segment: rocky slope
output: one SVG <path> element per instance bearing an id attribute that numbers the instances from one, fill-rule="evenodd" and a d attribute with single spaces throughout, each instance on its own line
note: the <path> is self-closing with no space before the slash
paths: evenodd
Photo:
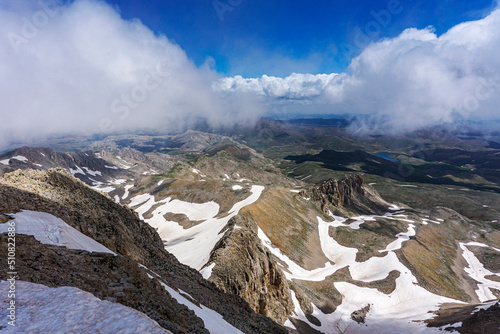
<path id="1" fill-rule="evenodd" d="M 92 293 L 96 297 L 120 303 L 142 312 L 174 333 L 206 333 L 209 324 L 202 320 L 196 310 L 209 308 L 223 317 L 226 322 L 245 333 L 286 333 L 285 329 L 263 316 L 255 313 L 240 297 L 223 293 L 213 284 L 204 280 L 198 272 L 182 264 L 164 249 L 162 241 L 154 229 L 139 219 L 132 210 L 114 202 L 108 196 L 95 191 L 71 176 L 66 170 L 33 171 L 27 170 L 5 174 L 0 181 L 0 209 L 3 223 L 12 218 L 5 215 L 27 210 L 45 212 L 59 218 L 82 233 L 90 237 L 117 254 L 117 256 L 71 249 L 39 243 L 30 236 L 18 235 L 18 280 L 44 284 L 52 287 L 73 286 Z M 2 267 L 6 266 L 6 256 L 2 256 Z M 2 235 L 1 243 L 6 243 L 6 236 Z M 190 304 L 194 311 L 181 304 Z M 181 303 L 181 297 L 187 299 Z M 165 291 L 165 286 L 172 290 Z"/>
<path id="2" fill-rule="evenodd" d="M 106 278 L 117 290 L 94 286 L 85 280 L 63 277 L 82 289 L 104 298 L 125 303 L 122 293 L 141 311 L 173 331 L 202 331 L 208 327 L 186 313 L 170 299 L 203 305 L 223 315 L 228 322 L 244 332 L 258 332 L 259 326 L 270 326 L 269 333 L 284 330 L 275 324 L 265 322 L 263 315 L 285 325 L 294 333 L 437 332 L 423 322 L 440 327 L 463 321 L 463 326 L 453 327 L 464 333 L 474 328 L 474 322 L 484 321 L 490 325 L 481 328 L 486 333 L 495 333 L 493 326 L 497 310 L 484 302 L 500 297 L 499 268 L 500 233 L 494 226 L 465 217 L 453 210 L 434 205 L 423 210 L 386 202 L 357 174 L 329 180 L 313 185 L 283 175 L 270 160 L 244 145 L 226 137 L 190 132 L 177 138 L 166 154 L 160 150 L 164 138 L 139 136 L 132 141 L 142 152 L 127 148 L 127 138 L 116 138 L 97 156 L 134 175 L 121 186 L 113 185 L 114 178 L 102 187 L 113 187 L 108 193 L 115 201 L 76 182 L 64 171 L 20 171 L 5 175 L 0 184 L 0 207 L 3 211 L 27 209 L 52 213 L 117 253 L 148 268 L 135 268 L 116 258 L 99 261 L 112 264 L 113 271 L 102 269 Z M 168 294 L 160 293 L 160 302 L 169 305 L 163 312 L 147 309 L 141 299 L 152 305 L 160 303 L 130 288 L 129 284 L 153 294 L 163 283 L 173 288 Z M 33 248 L 47 247 L 28 259 L 23 274 L 27 277 L 37 272 L 28 266 L 53 251 L 54 246 L 39 245 Z M 475 316 L 457 316 L 467 311 L 462 304 L 474 308 L 479 305 L 484 311 Z M 180 264 L 176 259 L 199 270 L 210 282 L 203 280 L 198 272 Z M 90 267 L 100 271 L 94 264 L 95 253 L 91 253 Z M 176 312 L 183 315 L 184 322 L 171 317 Z M 119 272 L 125 284 L 112 274 L 115 269 Z M 64 253 L 65 258 L 77 261 L 72 255 Z M 151 284 L 142 282 L 145 273 Z M 130 204 L 131 210 L 117 203 Z"/>
<path id="3" fill-rule="evenodd" d="M 364 184 L 363 178 L 359 175 L 355 174 L 354 175 L 346 176 L 340 180 L 330 179 L 324 181 L 317 187 L 307 191 L 303 191 L 299 194 L 321 203 L 321 208 L 326 214 L 330 209 L 332 211 L 344 208 L 360 213 L 382 214 L 386 212 L 389 204 L 382 199 L 374 190 L 367 188 Z"/>
<path id="4" fill-rule="evenodd" d="M 247 301 L 254 311 L 269 317 L 279 323 L 284 323 L 292 313 L 294 309 L 291 297 L 289 284 L 284 274 L 272 257 L 270 253 L 262 244 L 258 236 L 258 226 L 251 217 L 239 215 L 230 220 L 225 229 L 224 235 L 212 250 L 207 267 L 214 267 L 208 280 L 214 283 L 225 292 L 237 295 Z"/>

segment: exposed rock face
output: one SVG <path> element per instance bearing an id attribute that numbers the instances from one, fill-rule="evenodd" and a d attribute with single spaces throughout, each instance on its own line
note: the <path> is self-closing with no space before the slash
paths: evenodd
<path id="1" fill-rule="evenodd" d="M 485 310 L 480 310 L 473 314 L 467 319 L 464 319 L 461 327 L 457 328 L 458 331 L 463 334 L 468 333 L 492 334 L 497 333 L 500 329 L 499 318 L 500 320 L 500 304 L 498 301 L 496 304 L 489 308 Z"/>
<path id="2" fill-rule="evenodd" d="M 342 180 L 338 181 L 333 179 L 329 179 L 325 181 L 316 189 L 312 190 L 312 199 L 320 201 L 324 199 L 336 206 L 350 205 L 356 195 L 364 196 L 365 192 L 363 186 L 363 180 L 360 175 L 345 176 Z"/>
<path id="3" fill-rule="evenodd" d="M 226 231 L 223 237 L 213 249 L 208 265 L 216 263 L 209 280 L 225 292 L 237 295 L 247 301 L 255 312 L 265 315 L 280 323 L 284 323 L 294 309 L 288 282 L 284 274 L 272 257 L 269 251 L 264 248 L 258 236 L 258 228 L 256 223 L 251 217 L 239 215 L 231 219 L 226 227 Z"/>
<path id="4" fill-rule="evenodd" d="M 500 325 L 499 321 L 500 317 L 500 302 L 497 302 L 488 307 L 481 306 L 478 310 L 477 305 L 463 305 L 457 304 L 440 310 L 436 312 L 437 316 L 432 319 L 426 321 L 429 327 L 444 327 L 448 330 L 445 326 L 460 323 L 462 324 L 457 327 L 450 327 L 450 331 L 452 329 L 462 334 L 469 334 L 473 333 L 482 334 L 495 334 L 499 333 Z"/>
<path id="5" fill-rule="evenodd" d="M 326 214 L 332 205 L 336 208 L 345 207 L 357 211 L 365 213 L 369 212 L 374 213 L 382 213 L 386 212 L 389 205 L 374 191 L 365 187 L 363 179 L 360 175 L 351 175 L 343 177 L 340 181 L 333 179 L 325 180 L 320 186 L 311 190 L 305 190 L 300 193 L 302 196 L 310 198 L 321 203 L 321 208 Z"/>
<path id="6" fill-rule="evenodd" d="M 165 250 L 162 240 L 153 228 L 138 218 L 137 214 L 130 209 L 114 202 L 106 195 L 95 191 L 63 170 L 34 171 L 28 170 L 9 173 L 0 178 L 0 222 L 9 218 L 2 214 L 18 212 L 23 209 L 46 212 L 64 220 L 68 224 L 117 253 L 117 257 L 37 244 L 31 237 L 17 244 L 20 256 L 19 269 L 23 276 L 17 279 L 54 286 L 75 286 L 92 293 L 97 297 L 117 301 L 147 314 L 161 325 L 175 333 L 205 333 L 201 320 L 182 305 L 177 305 L 155 280 L 150 279 L 143 268 L 139 268 L 139 264 L 143 264 L 158 275 L 161 280 L 174 289 L 181 289 L 189 294 L 195 301 L 208 307 L 222 315 L 227 322 L 245 333 L 287 333 L 285 329 L 264 316 L 254 313 L 247 303 L 238 296 L 223 293 L 213 284 L 203 279 L 197 271 L 179 263 L 176 258 Z M 147 291 L 150 297 L 143 296 L 139 290 Z M 7 256 L 2 256 L 0 261 L 6 261 Z"/>

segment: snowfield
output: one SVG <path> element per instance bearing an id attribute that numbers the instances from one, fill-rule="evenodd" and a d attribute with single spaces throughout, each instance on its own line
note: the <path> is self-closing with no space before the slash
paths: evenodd
<path id="1" fill-rule="evenodd" d="M 467 243 L 460 243 L 460 247 L 464 253 L 462 255 L 467 262 L 469 266 L 464 269 L 471 278 L 478 282 L 476 293 L 479 299 L 483 303 L 488 301 L 497 299 L 495 295 L 491 292 L 490 288 L 500 290 L 500 282 L 489 280 L 484 277 L 492 275 L 495 276 L 500 277 L 500 273 L 494 273 L 486 269 L 483 264 L 479 261 L 472 251 L 470 251 L 466 246 L 490 247 L 485 244 L 474 242 Z M 498 249 L 491 247 L 493 250 L 500 251 Z"/>
<path id="2" fill-rule="evenodd" d="M 59 218 L 47 213 L 27 210 L 14 214 L 10 214 L 14 219 L 17 234 L 21 234 L 32 235 L 39 241 L 44 244 L 63 246 L 72 249 L 76 249 L 85 250 L 91 252 L 103 252 L 115 255 L 115 253 L 93 239 L 83 234 L 75 229 Z M 8 231 L 9 223 L 0 224 L 0 233 L 4 233 Z"/>
<path id="3" fill-rule="evenodd" d="M 16 287 L 19 292 L 16 296 L 16 327 L 7 325 L 7 307 L 0 308 L 0 315 L 6 327 L 2 329 L 2 333 L 71 333 L 132 334 L 141 333 L 164 334 L 171 332 L 159 326 L 157 322 L 138 311 L 120 304 L 101 300 L 89 293 L 74 287 L 66 287 L 52 288 L 42 285 L 17 280 Z M 9 302 L 7 298 L 10 283 L 3 280 L 0 284 L 0 302 L 4 305 Z"/>
<path id="4" fill-rule="evenodd" d="M 235 204 L 224 217 L 216 218 L 220 208 L 218 204 L 214 202 L 201 203 L 191 203 L 168 198 L 156 202 L 153 195 L 145 194 L 136 196 L 131 199 L 130 207 L 134 207 L 139 216 L 156 229 L 160 236 L 165 242 L 167 250 L 176 256 L 179 261 L 197 270 L 201 270 L 209 260 L 211 251 L 217 242 L 221 239 L 223 235 L 219 233 L 227 224 L 230 219 L 238 214 L 242 208 L 257 201 L 265 187 L 253 185 L 251 189 L 252 194 L 245 199 Z M 185 229 L 176 222 L 168 221 L 163 217 L 167 213 L 179 213 L 184 214 L 191 220 L 203 221 L 192 228 Z M 152 217 L 148 219 L 144 219 L 144 214 L 150 210 L 154 205 L 158 205 L 152 212 Z"/>
<path id="5" fill-rule="evenodd" d="M 384 279 L 394 270 L 398 271 L 401 275 L 395 280 L 396 288 L 389 295 L 372 288 L 360 287 L 354 284 L 343 282 L 335 282 L 334 286 L 342 295 L 342 302 L 332 314 L 325 314 L 313 305 L 313 314 L 322 324 L 318 326 L 309 321 L 301 309 L 295 295 L 291 296 L 295 306 L 295 314 L 293 318 L 301 320 L 305 322 L 314 329 L 324 333 L 339 333 L 345 331 L 349 333 L 442 333 L 439 329 L 426 327 L 422 321 L 430 318 L 434 315 L 428 311 L 438 310 L 441 303 L 464 303 L 434 294 L 417 285 L 418 281 L 409 269 L 399 261 L 395 251 L 401 248 L 402 244 L 415 234 L 415 223 L 399 212 L 389 213 L 383 216 L 365 216 L 353 217 L 356 221 L 349 225 L 345 224 L 346 218 L 338 217 L 330 214 L 334 221 L 327 222 L 317 216 L 320 241 L 322 251 L 329 260 L 323 267 L 312 270 L 306 270 L 291 260 L 272 244 L 268 237 L 259 228 L 259 237 L 267 248 L 287 266 L 283 269 L 288 280 L 294 279 L 312 281 L 322 281 L 340 269 L 348 267 L 353 280 L 369 283 Z M 373 257 L 363 262 L 356 262 L 356 256 L 358 249 L 341 245 L 328 234 L 330 228 L 347 227 L 355 229 L 366 220 L 371 220 L 380 217 L 402 221 L 409 224 L 408 231 L 397 234 L 397 239 L 391 243 L 382 251 L 388 254 L 383 257 Z M 351 319 L 351 314 L 368 306 L 370 307 L 365 319 L 365 324 L 359 324 Z M 287 322 L 288 327 L 293 328 L 293 323 Z"/>

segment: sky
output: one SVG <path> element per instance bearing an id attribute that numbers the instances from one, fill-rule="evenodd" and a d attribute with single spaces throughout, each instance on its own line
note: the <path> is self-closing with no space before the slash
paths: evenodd
<path id="1" fill-rule="evenodd" d="M 447 0 L 443 1 L 415 0 L 317 0 L 313 1 L 267 0 L 224 0 L 220 1 L 204 0 L 171 1 L 157 0 L 142 2 L 131 0 L 108 1 L 115 5 L 126 19 L 137 18 L 154 31 L 164 33 L 183 48 L 196 65 L 200 66 L 210 57 L 214 59 L 217 71 L 229 76 L 258 77 L 264 75 L 287 76 L 294 72 L 318 74 L 345 71 L 352 57 L 359 54 L 366 43 L 356 45 L 355 41 L 358 36 L 369 35 L 369 41 L 395 37 L 408 27 L 423 29 L 432 25 L 439 36 L 458 23 L 481 18 L 493 8 L 492 0 Z M 387 19 L 380 13 L 388 10 L 389 6 L 396 8 Z M 373 25 L 373 21 L 383 24 Z"/>
<path id="2" fill-rule="evenodd" d="M 0 146 L 64 135 L 104 135 L 121 133 L 178 131 L 202 117 L 214 126 L 238 123 L 252 124 L 261 116 L 285 116 L 296 113 L 322 114 L 365 115 L 351 130 L 362 133 L 400 133 L 470 119 L 488 120 L 497 119 L 500 102 L 500 11 L 495 1 L 420 1 L 416 0 L 358 1 L 247 1 L 243 0 L 191 1 L 164 1 L 44 0 L 38 1 L 0 0 L 0 131 Z"/>

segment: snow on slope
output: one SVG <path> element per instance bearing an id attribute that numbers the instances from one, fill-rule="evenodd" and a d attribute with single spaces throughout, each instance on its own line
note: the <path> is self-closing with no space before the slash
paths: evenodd
<path id="1" fill-rule="evenodd" d="M 401 249 L 402 245 L 402 243 L 409 240 L 411 236 L 415 236 L 415 225 L 411 224 L 409 224 L 408 231 L 405 233 L 400 233 L 395 236 L 399 239 L 397 239 L 388 245 L 387 246 L 384 250 L 379 250 L 379 252 L 387 252 L 396 250 Z"/>
<path id="2" fill-rule="evenodd" d="M 34 236 L 40 243 L 67 247 L 70 249 L 79 249 L 91 252 L 104 252 L 116 255 L 116 254 L 93 239 L 83 234 L 75 229 L 59 218 L 47 213 L 27 210 L 24 210 L 15 214 L 9 214 L 14 220 L 17 234 L 25 234 Z M 0 225 L 0 233 L 8 232 L 9 222 Z"/>
<path id="3" fill-rule="evenodd" d="M 359 249 L 342 246 L 328 234 L 330 227 L 354 227 L 344 223 L 347 219 L 333 216 L 333 221 L 327 222 L 317 216 L 321 248 L 326 257 L 331 261 L 326 263 L 323 267 L 307 271 L 291 260 L 278 249 L 274 247 L 263 231 L 259 229 L 259 236 L 265 246 L 276 256 L 288 266 L 284 271 L 288 279 L 295 279 L 311 281 L 322 281 L 342 268 L 348 267 L 353 280 L 365 282 L 372 282 L 386 278 L 392 270 L 396 270 L 401 274 L 396 280 L 396 288 L 391 294 L 384 294 L 376 289 L 360 287 L 354 284 L 343 282 L 337 282 L 333 285 L 343 296 L 341 305 L 332 314 L 325 314 L 313 305 L 313 315 L 321 322 L 320 326 L 311 323 L 305 316 L 295 298 L 294 302 L 296 306 L 294 318 L 299 319 L 309 324 L 312 328 L 325 333 L 337 333 L 349 327 L 349 332 L 358 333 L 399 333 L 407 331 L 413 333 L 438 333 L 438 329 L 427 328 L 421 321 L 432 317 L 431 311 L 437 310 L 440 304 L 452 302 L 461 303 L 455 300 L 436 295 L 417 285 L 418 281 L 409 269 L 400 262 L 394 251 L 401 248 L 403 242 L 415 233 L 414 225 L 410 223 L 407 233 L 398 233 L 396 241 L 388 245 L 385 251 L 387 255 L 383 257 L 373 257 L 364 262 L 356 262 L 356 255 Z M 365 324 L 358 324 L 351 319 L 352 313 L 363 308 L 370 304 L 370 309 L 365 319 Z M 388 214 L 384 216 L 376 216 L 413 223 L 406 215 L 396 214 Z M 361 216 L 356 218 L 356 225 L 361 220 L 368 220 L 373 216 Z"/>
<path id="4" fill-rule="evenodd" d="M 7 325 L 7 307 L 0 308 L 0 318 L 6 322 L 2 324 L 8 327 L 1 330 L 2 333 L 28 333 L 32 334 L 43 333 L 71 333 L 132 334 L 141 333 L 162 334 L 171 332 L 160 327 L 157 322 L 151 319 L 144 314 L 133 309 L 119 304 L 101 300 L 89 293 L 74 287 L 66 287 L 52 288 L 42 285 L 17 280 L 16 285 L 18 293 L 16 297 L 16 327 Z M 0 302 L 4 305 L 8 302 L 7 295 L 10 283 L 3 280 L 0 284 Z"/>
<path id="5" fill-rule="evenodd" d="M 124 191 L 125 189 L 124 195 L 123 193 L 122 200 L 123 200 L 127 199 L 129 195 L 129 190 L 135 186 L 133 185 L 126 185 Z"/>
<path id="6" fill-rule="evenodd" d="M 486 269 L 484 266 L 477 258 L 466 246 L 490 247 L 485 244 L 474 242 L 470 242 L 468 243 L 460 243 L 460 247 L 463 251 L 463 257 L 467 262 L 469 266 L 465 270 L 469 275 L 473 279 L 478 282 L 476 293 L 478 297 L 481 302 L 485 302 L 491 300 L 497 299 L 490 289 L 491 288 L 495 289 L 500 290 L 500 282 L 490 280 L 485 278 L 487 276 L 495 276 L 500 277 L 500 273 L 494 273 Z M 499 251 L 499 250 L 492 247 L 494 250 Z"/>
<path id="7" fill-rule="evenodd" d="M 139 267 L 146 269 L 148 277 L 152 279 L 156 278 L 150 274 L 155 275 L 158 281 L 177 302 L 186 306 L 191 310 L 195 312 L 196 316 L 203 320 L 205 328 L 209 330 L 211 334 L 244 334 L 225 320 L 224 320 L 223 316 L 215 311 L 201 304 L 197 305 L 182 295 L 183 294 L 189 297 L 194 301 L 197 301 L 192 296 L 180 289 L 178 292 L 163 282 L 160 275 L 139 263 Z"/>
<path id="8" fill-rule="evenodd" d="M 74 169 L 70 168 L 70 170 L 71 174 L 75 175 L 77 174 L 81 174 L 86 175 L 85 173 L 80 167 L 76 166 L 75 165 L 76 169 Z"/>
<path id="9" fill-rule="evenodd" d="M 226 321 L 224 319 L 220 314 L 209 308 L 208 308 L 201 304 L 198 306 L 190 301 L 179 293 L 164 283 L 160 281 L 161 284 L 177 302 L 186 306 L 190 309 L 195 312 L 196 316 L 202 319 L 205 325 L 205 328 L 208 329 L 211 334 L 244 334 Z"/>
<path id="10" fill-rule="evenodd" d="M 252 194 L 245 199 L 235 204 L 229 211 L 227 215 L 221 218 L 215 218 L 219 210 L 219 205 L 214 202 L 209 202 L 200 204 L 196 203 L 190 203 L 177 200 L 171 201 L 169 198 L 156 202 L 153 195 L 145 194 L 136 196 L 131 199 L 130 207 L 138 206 L 135 210 L 144 220 L 157 230 L 160 236 L 166 243 L 166 249 L 177 257 L 180 262 L 198 270 L 199 270 L 208 262 L 211 251 L 215 245 L 223 236 L 219 233 L 232 217 L 236 216 L 242 208 L 257 201 L 265 187 L 253 185 L 251 189 Z M 169 212 L 186 214 L 190 220 L 204 220 L 192 228 L 185 229 L 176 222 L 165 220 L 164 215 Z M 148 219 L 144 219 L 144 214 L 152 209 L 152 207 L 159 204 L 152 212 L 152 217 Z"/>

